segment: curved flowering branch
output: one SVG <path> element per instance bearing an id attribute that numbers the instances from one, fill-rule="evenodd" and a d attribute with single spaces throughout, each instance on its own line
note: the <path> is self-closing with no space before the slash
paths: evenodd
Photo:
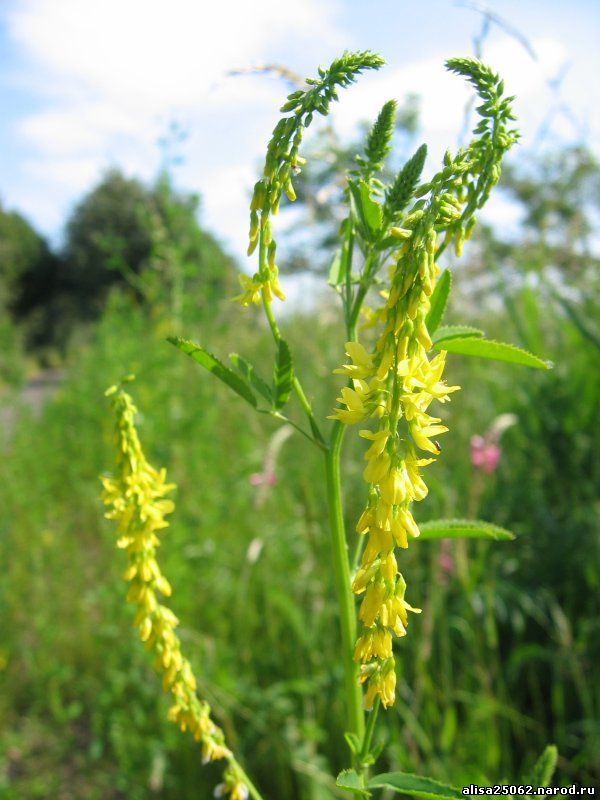
<path id="1" fill-rule="evenodd" d="M 234 299 L 245 306 L 260 302 L 261 297 L 269 304 L 274 296 L 281 300 L 286 299 L 279 284 L 276 262 L 276 243 L 273 237 L 270 218 L 278 212 L 283 191 L 291 202 L 297 199 L 292 180 L 306 161 L 298 154 L 304 131 L 311 123 L 315 113 L 327 116 L 331 102 L 338 100 L 337 87 L 345 88 L 353 83 L 361 72 L 368 69 L 378 69 L 385 63 L 379 55 L 366 51 L 362 52 L 347 52 L 333 61 L 327 69 L 319 68 L 319 77 L 306 79 L 308 88 L 291 92 L 281 110 L 285 115 L 276 125 L 268 145 L 262 177 L 255 185 L 250 207 L 249 256 L 259 247 L 259 269 L 252 277 L 240 275 L 243 293 Z"/>
<path id="2" fill-rule="evenodd" d="M 178 725 L 182 731 L 189 730 L 200 744 L 203 763 L 223 759 L 228 762 L 222 782 L 217 788 L 218 796 L 226 796 L 233 800 L 247 800 L 249 795 L 258 800 L 260 796 L 227 746 L 223 732 L 211 719 L 210 706 L 197 696 L 197 684 L 190 661 L 182 654 L 180 638 L 175 631 L 180 621 L 161 598 L 171 596 L 171 586 L 163 574 L 157 561 L 157 550 L 160 545 L 159 533 L 169 526 L 165 517 L 174 510 L 174 503 L 166 497 L 176 486 L 166 482 L 166 469 L 156 470 L 145 458 L 134 422 L 136 408 L 130 395 L 120 387 L 112 386 L 105 394 L 110 397 L 116 420 L 115 433 L 117 472 L 115 477 L 103 477 L 103 500 L 108 509 L 105 516 L 117 523 L 118 547 L 125 550 L 128 564 L 123 576 L 130 584 L 126 599 L 136 607 L 134 623 L 147 650 L 153 653 L 155 669 L 162 674 L 162 688 L 172 696 L 172 704 L 168 712 L 168 719 Z"/>

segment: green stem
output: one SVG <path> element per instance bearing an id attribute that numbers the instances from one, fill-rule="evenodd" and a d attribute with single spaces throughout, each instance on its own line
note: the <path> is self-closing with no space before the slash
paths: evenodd
<path id="1" fill-rule="evenodd" d="M 354 647 L 356 636 L 356 619 L 354 597 L 351 589 L 350 570 L 342 506 L 340 470 L 340 451 L 346 427 L 338 420 L 333 426 L 329 449 L 325 456 L 328 505 L 335 581 L 340 617 L 344 674 L 347 709 L 347 719 L 348 731 L 357 735 L 360 741 L 364 735 L 364 715 L 362 705 L 362 692 L 358 682 L 358 667 L 354 659 Z"/>
<path id="2" fill-rule="evenodd" d="M 233 755 L 229 758 L 229 762 L 235 770 L 240 779 L 247 787 L 252 800 L 264 800 L 264 799 L 257 788 L 252 782 L 245 771 Z"/>
<path id="3" fill-rule="evenodd" d="M 354 238 L 354 231 L 350 224 L 350 219 L 347 223 L 348 226 L 344 241 L 342 253 L 342 269 L 345 276 L 345 293 L 344 304 L 345 322 L 347 330 L 350 328 L 349 316 L 352 302 L 352 277 L 351 272 L 353 256 Z"/>
<path id="4" fill-rule="evenodd" d="M 292 383 L 293 389 L 298 399 L 303 410 L 307 417 L 317 445 L 320 447 L 325 447 L 325 441 L 316 422 L 310 403 L 307 398 L 300 382 L 294 373 Z M 274 316 L 271 304 L 264 289 L 261 292 L 265 314 L 274 339 L 277 344 L 282 337 Z"/>
<path id="5" fill-rule="evenodd" d="M 363 742 L 361 747 L 360 756 L 361 765 L 359 765 L 359 769 L 370 751 L 372 738 L 380 705 L 380 699 L 378 696 L 375 700 L 373 707 L 368 717 Z"/>
<path id="6" fill-rule="evenodd" d="M 348 330 L 354 332 L 352 339 L 356 339 L 356 327 L 362 306 L 369 289 L 372 284 L 373 278 L 378 269 L 377 256 L 371 248 L 366 254 L 364 267 L 359 288 L 349 310 L 348 317 Z"/>
<path id="7" fill-rule="evenodd" d="M 321 450 L 326 451 L 327 447 L 326 443 L 319 441 L 304 430 L 296 423 L 285 415 L 277 411 L 265 409 L 257 409 L 257 412 L 267 415 L 286 423 L 290 425 L 313 444 L 316 444 Z"/>

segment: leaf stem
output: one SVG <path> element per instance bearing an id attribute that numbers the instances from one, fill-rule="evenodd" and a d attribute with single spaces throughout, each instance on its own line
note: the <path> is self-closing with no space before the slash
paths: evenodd
<path id="1" fill-rule="evenodd" d="M 327 446 L 315 419 L 310 403 L 307 398 L 301 384 L 294 371 L 292 382 L 293 389 L 308 420 L 315 439 L 315 443 L 322 448 Z M 274 316 L 270 300 L 267 296 L 264 287 L 261 291 L 263 306 L 268 323 L 274 339 L 277 344 L 282 337 Z"/>
<path id="2" fill-rule="evenodd" d="M 346 427 L 337 420 L 333 425 L 328 452 L 325 455 L 328 505 L 335 581 L 340 617 L 342 644 L 342 652 L 347 708 L 347 721 L 349 732 L 356 734 L 360 741 L 364 737 L 364 715 L 362 705 L 362 692 L 358 682 L 358 667 L 354 659 L 354 644 L 356 636 L 356 618 L 354 598 L 351 588 L 350 571 L 342 506 L 340 467 L 340 451 Z"/>
<path id="3" fill-rule="evenodd" d="M 368 717 L 360 753 L 360 757 L 359 772 L 364 759 L 368 756 L 370 751 L 372 738 L 374 731 L 380 704 L 380 699 L 378 696 L 374 702 L 373 707 Z"/>
<path id="4" fill-rule="evenodd" d="M 349 306 L 347 313 L 347 319 L 348 333 L 353 341 L 356 339 L 356 327 L 362 306 L 369 289 L 373 282 L 373 278 L 377 271 L 378 267 L 375 253 L 371 247 L 366 254 L 364 267 L 361 277 L 360 284 L 353 302 Z"/>
<path id="5" fill-rule="evenodd" d="M 247 787 L 252 800 L 264 800 L 264 799 L 257 788 L 252 782 L 245 771 L 233 755 L 229 758 L 229 762 L 232 766 L 241 780 Z"/>

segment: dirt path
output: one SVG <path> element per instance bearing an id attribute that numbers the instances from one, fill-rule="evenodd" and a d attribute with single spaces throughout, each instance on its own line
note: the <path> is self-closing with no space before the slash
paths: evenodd
<path id="1" fill-rule="evenodd" d="M 36 416 L 40 413 L 46 400 L 53 396 L 57 391 L 64 379 L 66 372 L 62 367 L 42 370 L 31 377 L 18 394 L 5 390 L 0 390 L 0 424 L 4 438 L 10 435 L 22 405 L 28 406 Z"/>

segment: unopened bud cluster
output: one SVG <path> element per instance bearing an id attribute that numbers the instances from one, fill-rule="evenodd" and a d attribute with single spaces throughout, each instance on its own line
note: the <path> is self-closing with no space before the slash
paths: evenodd
<path id="1" fill-rule="evenodd" d="M 258 248 L 259 254 L 259 269 L 252 277 L 242 274 L 240 280 L 244 292 L 235 299 L 244 306 L 259 302 L 262 296 L 269 303 L 273 296 L 285 300 L 278 278 L 278 270 L 275 260 L 276 247 L 271 226 L 271 216 L 278 213 L 283 192 L 291 202 L 297 199 L 292 179 L 300 170 L 306 161 L 298 155 L 304 132 L 311 123 L 315 112 L 324 115 L 328 114 L 331 102 L 338 99 L 336 87 L 346 87 L 355 81 L 357 75 L 365 69 L 379 69 L 384 62 L 380 56 L 367 52 L 345 53 L 333 62 L 328 69 L 319 68 L 319 78 L 306 79 L 307 89 L 298 90 L 290 94 L 280 111 L 289 115 L 280 119 L 276 125 L 268 146 L 262 178 L 255 184 L 250 209 L 250 222 L 248 256 Z"/>

